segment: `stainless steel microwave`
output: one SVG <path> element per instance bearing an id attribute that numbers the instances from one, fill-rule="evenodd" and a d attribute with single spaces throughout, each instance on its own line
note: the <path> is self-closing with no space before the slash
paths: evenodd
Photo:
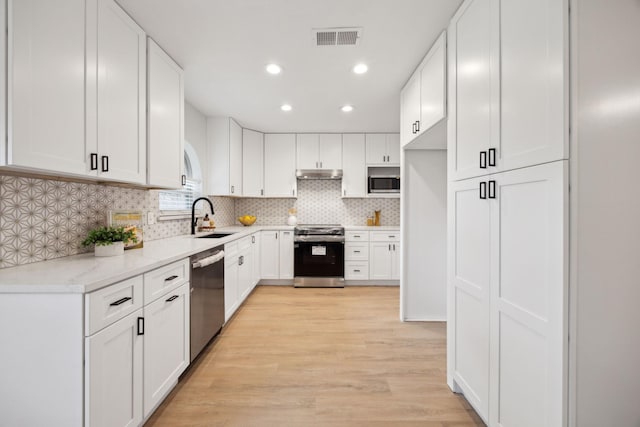
<path id="1" fill-rule="evenodd" d="M 368 179 L 368 193 L 400 193 L 400 177 L 396 175 L 371 175 Z"/>

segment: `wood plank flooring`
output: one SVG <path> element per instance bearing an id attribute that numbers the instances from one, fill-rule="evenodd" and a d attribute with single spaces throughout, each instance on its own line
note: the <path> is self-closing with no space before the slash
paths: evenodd
<path id="1" fill-rule="evenodd" d="M 442 323 L 403 323 L 399 321 L 399 287 L 349 287 L 342 289 L 297 288 L 274 286 L 258 286 L 216 339 L 210 344 L 146 425 L 153 426 L 395 426 L 403 427 L 416 426 L 480 426 L 484 425 L 463 398 L 451 392 L 446 384 L 446 325 Z"/>

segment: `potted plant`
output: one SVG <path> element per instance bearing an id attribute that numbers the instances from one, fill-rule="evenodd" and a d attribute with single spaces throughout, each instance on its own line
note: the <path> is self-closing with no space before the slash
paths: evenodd
<path id="1" fill-rule="evenodd" d="M 137 239 L 133 228 L 105 226 L 90 231 L 85 239 L 82 243 L 83 246 L 95 245 L 95 256 L 109 256 L 122 255 L 124 252 L 124 243 L 130 241 L 136 243 Z"/>

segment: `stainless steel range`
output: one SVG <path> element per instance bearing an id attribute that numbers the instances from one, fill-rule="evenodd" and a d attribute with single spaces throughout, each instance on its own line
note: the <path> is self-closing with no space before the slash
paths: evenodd
<path id="1" fill-rule="evenodd" d="M 299 225 L 294 230 L 294 287 L 344 287 L 344 248 L 345 236 L 344 227 L 337 225 Z"/>

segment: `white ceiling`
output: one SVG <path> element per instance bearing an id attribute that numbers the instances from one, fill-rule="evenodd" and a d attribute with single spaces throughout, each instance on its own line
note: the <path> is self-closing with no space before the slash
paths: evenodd
<path id="1" fill-rule="evenodd" d="M 152 0 L 117 0 L 129 13 L 185 70 L 185 93 L 187 101 L 207 116 L 221 115 L 234 117 L 242 126 L 268 132 L 399 132 L 399 91 L 460 4 L 461 0 Z M 310 30 L 322 27 L 363 27 L 363 35 L 358 46 L 316 47 Z M 283 72 L 277 76 L 268 75 L 264 70 L 266 64 L 273 61 L 283 66 Z M 358 61 L 369 64 L 369 73 L 359 76 L 350 71 Z M 340 107 L 345 104 L 354 105 L 354 111 L 348 114 L 341 112 Z M 285 114 L 279 107 L 284 103 L 292 104 L 294 110 Z"/>

